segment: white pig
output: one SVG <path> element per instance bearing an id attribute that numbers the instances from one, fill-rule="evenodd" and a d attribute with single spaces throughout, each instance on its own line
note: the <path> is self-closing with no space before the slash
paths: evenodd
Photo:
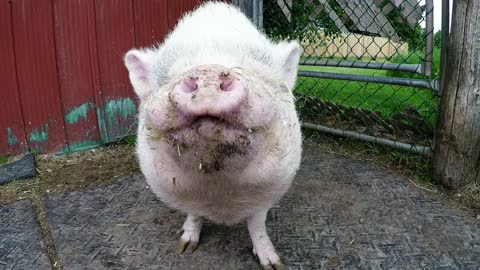
<path id="1" fill-rule="evenodd" d="M 178 253 L 190 253 L 197 249 L 203 218 L 228 225 L 246 220 L 253 245 L 253 252 L 265 269 L 285 269 L 266 232 L 265 221 L 267 212 L 283 195 L 289 188 L 301 161 L 301 131 L 292 93 L 295 84 L 301 48 L 296 41 L 274 42 L 261 33 L 236 7 L 220 2 L 209 2 L 184 16 L 162 44 L 148 49 L 133 49 L 126 54 L 124 59 L 132 85 L 140 100 L 137 151 L 141 169 L 152 191 L 165 203 L 188 214 L 177 249 Z"/>

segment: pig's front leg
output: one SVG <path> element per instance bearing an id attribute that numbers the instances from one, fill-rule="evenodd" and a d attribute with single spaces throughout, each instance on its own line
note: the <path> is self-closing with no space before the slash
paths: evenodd
<path id="1" fill-rule="evenodd" d="M 196 249 L 198 245 L 199 239 L 203 221 L 202 217 L 196 216 L 189 213 L 183 225 L 181 230 L 183 233 L 180 239 L 176 250 L 177 254 L 181 254 L 185 252 L 187 254 L 192 254 Z"/>
<path id="2" fill-rule="evenodd" d="M 263 269 L 278 270 L 284 270 L 285 268 L 279 257 L 276 252 L 274 247 L 268 235 L 267 235 L 265 222 L 268 209 L 265 209 L 247 218 L 248 228 L 253 245 L 253 252 L 258 258 Z"/>

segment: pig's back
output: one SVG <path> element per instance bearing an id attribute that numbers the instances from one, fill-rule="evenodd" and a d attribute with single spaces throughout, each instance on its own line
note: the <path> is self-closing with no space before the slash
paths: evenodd
<path id="1" fill-rule="evenodd" d="M 220 2 L 209 2 L 192 12 L 185 15 L 179 22 L 174 30 L 161 45 L 159 53 L 159 64 L 155 67 L 156 75 L 159 84 L 163 84 L 171 78 L 193 67 L 205 64 L 217 64 L 229 67 L 246 65 L 246 61 L 254 62 L 269 66 L 273 65 L 273 57 L 271 53 L 272 42 L 262 35 L 258 30 L 240 10 L 233 6 Z"/>
<path id="2" fill-rule="evenodd" d="M 265 43 L 268 43 L 267 39 L 259 33 L 257 29 L 241 11 L 235 7 L 221 2 L 210 2 L 203 5 L 198 9 L 184 16 L 179 22 L 171 36 L 171 39 L 179 43 L 198 43 L 211 44 L 215 43 L 239 47 L 237 44 L 245 44 L 249 46 L 256 44 L 260 46 Z"/>

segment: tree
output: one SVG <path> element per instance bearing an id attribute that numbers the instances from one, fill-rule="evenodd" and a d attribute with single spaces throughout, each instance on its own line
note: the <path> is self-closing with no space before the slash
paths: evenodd
<path id="1" fill-rule="evenodd" d="M 459 187 L 473 182 L 480 183 L 480 50 L 480 1 L 474 0 L 455 0 L 453 8 L 453 20 L 449 39 L 448 54 L 448 62 L 440 105 L 440 109 L 434 143 L 433 172 L 434 179 L 449 187 Z"/>
<path id="2" fill-rule="evenodd" d="M 339 29 L 326 13 L 323 11 L 314 18 L 310 18 L 310 16 L 314 11 L 319 3 L 318 1 L 309 2 L 304 0 L 302 1 L 293 1 L 291 7 L 287 7 L 291 15 L 291 19 L 289 22 L 284 15 L 277 1 L 264 1 L 264 12 L 263 16 L 264 20 L 264 30 L 269 37 L 276 39 L 288 39 L 313 40 L 317 37 L 319 29 L 322 29 L 325 35 L 331 37 L 340 33 Z M 288 6 L 286 0 L 282 5 Z"/>
<path id="3" fill-rule="evenodd" d="M 314 40 L 318 38 L 318 31 L 321 30 L 325 36 L 334 38 L 340 34 L 340 30 L 335 22 L 330 17 L 324 7 L 313 19 L 311 15 L 320 5 L 327 4 L 350 32 L 365 35 L 378 35 L 378 33 L 370 33 L 360 31 L 341 6 L 338 1 L 332 0 L 321 1 L 295 0 L 291 2 L 291 6 L 287 5 L 288 1 L 284 0 L 282 1 L 264 1 L 264 12 L 263 16 L 264 22 L 264 29 L 267 35 L 275 39 L 285 39 Z M 388 21 L 392 26 L 402 41 L 407 42 L 411 50 L 423 50 L 425 45 L 425 32 L 418 23 L 411 25 L 404 20 L 401 12 L 401 8 L 395 8 L 386 14 L 385 14 Z M 381 10 L 386 5 L 391 2 L 387 0 L 383 0 L 377 7 Z M 287 8 L 291 15 L 288 21 L 281 8 Z M 372 1 L 372 5 L 375 5 Z"/>
<path id="4" fill-rule="evenodd" d="M 401 11 L 398 9 L 394 9 L 386 16 L 392 25 L 396 32 L 404 42 L 407 42 L 411 50 L 423 50 L 425 46 L 425 33 L 419 23 L 412 26 L 400 18 L 402 18 Z"/>

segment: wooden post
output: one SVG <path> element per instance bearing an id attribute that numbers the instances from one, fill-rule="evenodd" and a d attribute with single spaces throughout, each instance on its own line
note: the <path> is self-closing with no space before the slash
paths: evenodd
<path id="1" fill-rule="evenodd" d="M 448 49 L 448 62 L 440 105 L 440 109 L 434 143 L 433 172 L 434 179 L 448 187 L 457 188 L 473 182 L 480 183 L 480 0 L 455 0 L 453 9 L 452 24 Z"/>

